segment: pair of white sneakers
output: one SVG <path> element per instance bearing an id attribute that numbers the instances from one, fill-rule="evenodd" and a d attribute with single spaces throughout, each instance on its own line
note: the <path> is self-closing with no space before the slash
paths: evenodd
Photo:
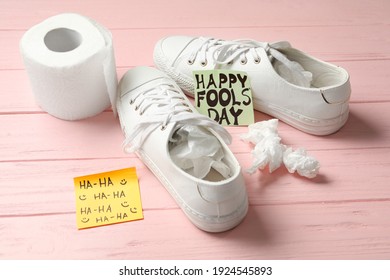
<path id="1" fill-rule="evenodd" d="M 221 126 L 207 117 L 199 114 L 186 97 L 182 90 L 188 95 L 193 95 L 194 89 L 193 71 L 221 68 L 246 72 L 250 78 L 255 109 L 277 118 L 305 132 L 318 135 L 326 135 L 338 131 L 348 119 L 350 90 L 349 75 L 344 69 L 314 58 L 292 47 L 286 41 L 272 44 L 248 40 L 232 41 L 200 37 L 172 36 L 160 40 L 155 46 L 154 55 L 155 64 L 160 70 L 148 67 L 137 67 L 128 71 L 120 80 L 117 104 L 117 109 L 121 125 L 125 135 L 125 148 L 130 152 L 135 152 L 162 183 L 191 221 L 200 229 L 210 232 L 223 232 L 236 226 L 245 218 L 248 208 L 248 199 L 245 184 L 239 163 L 227 146 L 231 139 L 229 133 Z"/>

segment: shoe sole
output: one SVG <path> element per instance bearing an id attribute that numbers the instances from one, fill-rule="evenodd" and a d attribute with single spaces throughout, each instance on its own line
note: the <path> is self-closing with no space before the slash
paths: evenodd
<path id="1" fill-rule="evenodd" d="M 298 129 L 306 133 L 321 136 L 328 135 L 337 132 L 346 122 L 348 118 L 349 112 L 348 108 L 341 114 L 338 117 L 330 119 L 320 119 L 310 118 L 283 108 L 254 99 L 254 109 L 279 119 L 293 127 Z M 172 78 L 187 95 L 194 97 L 193 90 L 193 83 L 183 78 L 178 73 L 174 72 L 172 68 L 168 67 L 163 55 L 157 48 L 154 52 L 154 62 L 157 67 L 158 68 Z M 347 102 L 340 106 L 348 106 L 348 102 Z"/>
<path id="2" fill-rule="evenodd" d="M 349 115 L 349 107 L 341 114 L 338 117 L 330 119 L 318 119 L 310 118 L 283 108 L 273 105 L 262 102 L 258 100 L 254 99 L 254 108 L 259 111 L 267 114 L 277 118 L 290 125 L 306 133 L 314 135 L 322 136 L 329 135 L 338 131 L 342 127 L 343 127 L 347 120 Z M 343 105 L 348 106 L 348 102 Z"/>
<path id="3" fill-rule="evenodd" d="M 191 208 L 178 196 L 176 192 L 167 179 L 158 168 L 142 150 L 136 152 L 137 155 L 159 180 L 163 185 L 168 192 L 174 199 L 179 206 L 191 222 L 200 229 L 207 232 L 214 232 L 212 233 L 223 232 L 229 230 L 235 227 L 240 224 L 245 217 L 247 213 L 248 209 L 248 200 L 246 199 L 242 202 L 240 206 L 233 212 L 227 215 L 221 216 L 206 216 L 199 213 L 195 211 Z"/>

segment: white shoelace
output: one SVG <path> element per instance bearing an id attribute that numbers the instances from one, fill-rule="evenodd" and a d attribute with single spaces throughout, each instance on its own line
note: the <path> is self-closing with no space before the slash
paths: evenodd
<path id="1" fill-rule="evenodd" d="M 259 42 L 251 40 L 241 40 L 227 41 L 211 38 L 203 38 L 204 42 L 196 49 L 191 54 L 188 60 L 189 65 L 193 63 L 199 54 L 201 63 L 204 67 L 207 63 L 207 52 L 212 51 L 212 56 L 216 66 L 221 65 L 229 64 L 239 57 L 242 64 L 246 64 L 248 55 L 253 57 L 255 63 L 260 63 L 260 56 L 258 52 L 259 49 L 264 49 L 268 55 L 271 62 L 274 59 L 280 63 L 288 71 L 290 75 L 294 76 L 294 79 L 300 81 L 305 81 L 304 83 L 311 79 L 311 75 L 303 69 L 301 65 L 296 62 L 289 60 L 281 51 L 291 47 L 290 43 L 286 41 L 274 42 L 276 43 Z"/>
<path id="2" fill-rule="evenodd" d="M 181 95 L 179 91 L 168 82 L 162 82 L 159 86 L 145 91 L 142 91 L 132 96 L 130 104 L 134 105 L 136 111 L 137 109 L 142 116 L 150 108 L 153 106 L 158 106 L 159 110 L 147 115 L 144 119 L 136 125 L 134 129 L 126 138 L 124 142 L 124 147 L 125 151 L 130 153 L 138 150 L 147 138 L 154 130 L 159 129 L 164 130 L 169 123 L 173 122 L 177 125 L 186 125 L 186 124 L 211 128 L 220 135 L 224 142 L 228 144 L 231 142 L 231 136 L 228 131 L 216 122 L 208 117 L 192 111 Z"/>

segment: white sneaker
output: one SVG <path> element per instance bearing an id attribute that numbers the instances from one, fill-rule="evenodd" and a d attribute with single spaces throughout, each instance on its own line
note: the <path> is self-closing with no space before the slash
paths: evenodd
<path id="1" fill-rule="evenodd" d="M 130 152 L 135 152 L 161 182 L 191 221 L 200 229 L 211 232 L 219 232 L 228 230 L 239 224 L 246 215 L 248 207 L 248 200 L 241 169 L 238 162 L 225 143 L 231 140 L 229 133 L 219 124 L 205 116 L 199 114 L 176 84 L 167 75 L 156 69 L 147 67 L 137 67 L 127 72 L 120 81 L 117 105 L 121 126 L 125 135 L 125 148 Z M 222 152 L 221 161 L 210 167 L 203 178 L 195 177 L 191 172 L 180 167 L 172 160 L 172 147 L 180 136 L 176 135 L 178 130 L 184 127 L 200 128 L 218 144 Z M 202 144 L 198 144 L 195 149 L 202 150 Z M 220 173 L 225 173 L 223 177 Z"/>
<path id="2" fill-rule="evenodd" d="M 248 40 L 234 41 L 227 41 L 209 38 L 178 36 L 173 36 L 162 39 L 156 44 L 154 52 L 154 61 L 156 66 L 173 78 L 186 93 L 193 96 L 194 90 L 194 82 L 192 74 L 194 70 L 208 70 L 218 68 L 247 72 L 251 83 L 255 109 L 277 118 L 305 132 L 317 135 L 326 135 L 335 132 L 341 128 L 347 120 L 349 111 L 349 101 L 351 89 L 348 72 L 339 67 L 319 60 L 291 47 L 288 42 L 279 42 L 271 44 Z"/>

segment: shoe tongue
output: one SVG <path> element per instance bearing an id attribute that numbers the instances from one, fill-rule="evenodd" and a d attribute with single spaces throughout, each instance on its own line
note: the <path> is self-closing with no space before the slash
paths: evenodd
<path id="1" fill-rule="evenodd" d="M 224 178 L 228 178 L 230 173 L 230 169 L 224 162 L 224 153 L 220 141 L 209 131 L 199 126 L 187 125 L 183 125 L 174 132 L 169 142 L 169 147 L 170 155 L 174 163 L 180 168 L 189 174 L 197 178 L 202 179 L 206 177 L 211 171 L 217 171 Z"/>

